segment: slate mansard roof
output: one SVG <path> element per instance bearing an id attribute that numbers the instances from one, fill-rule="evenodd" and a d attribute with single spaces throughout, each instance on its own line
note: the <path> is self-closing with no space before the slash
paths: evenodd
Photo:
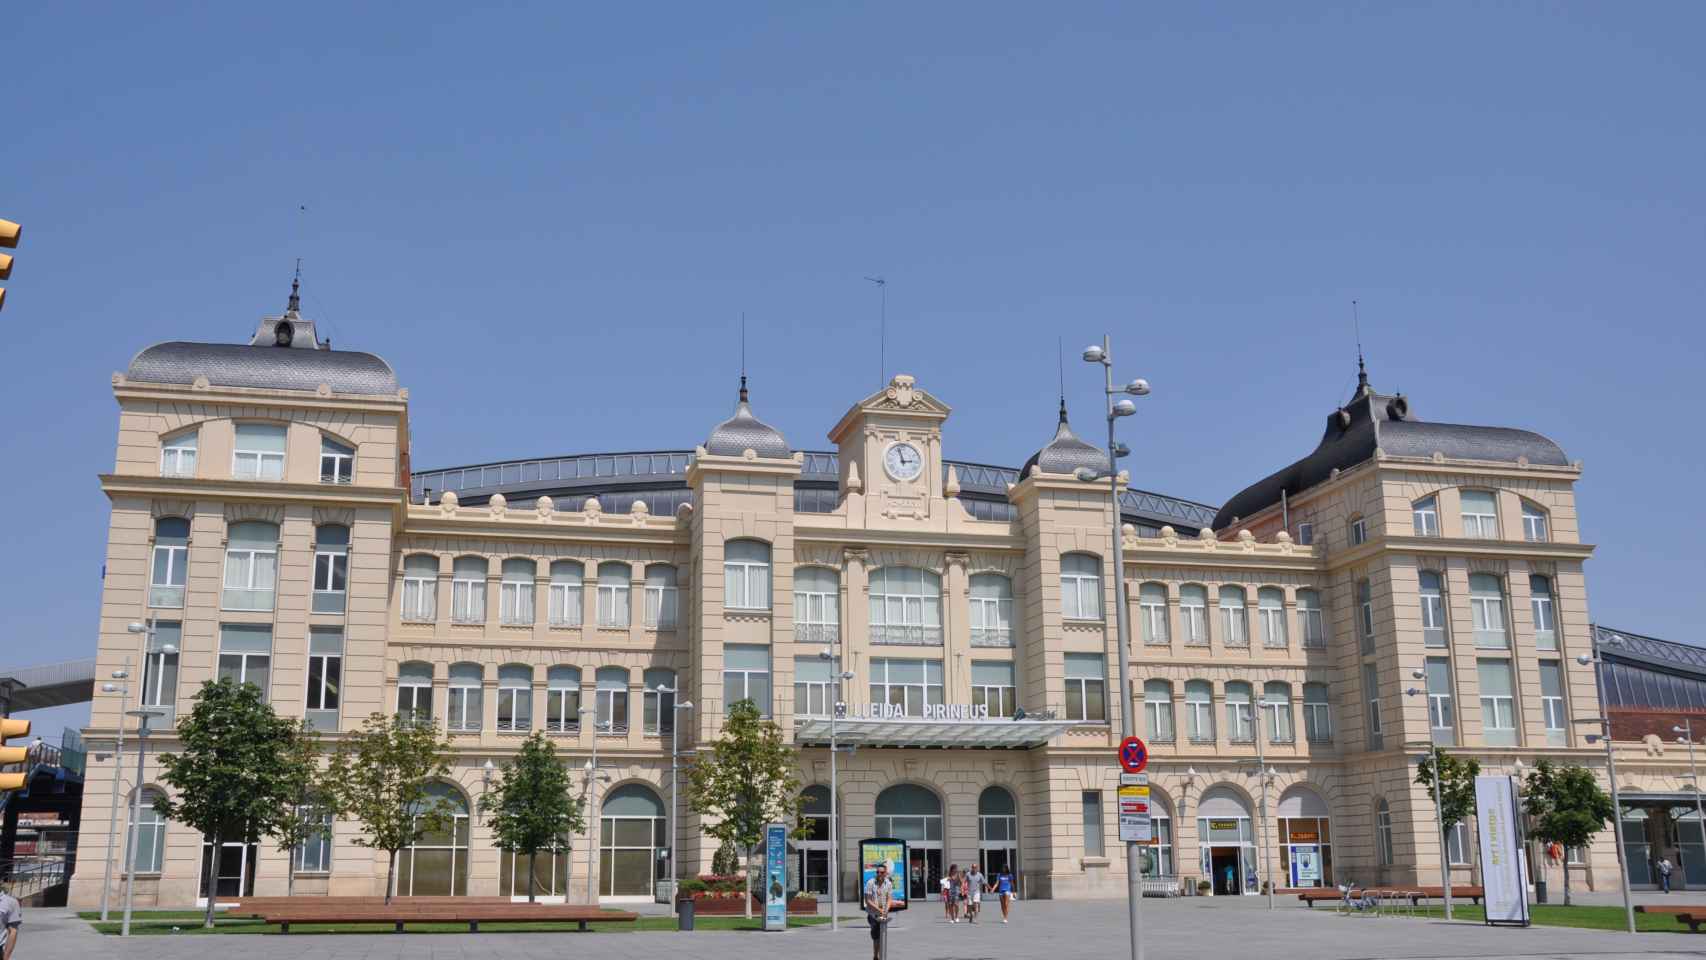
<path id="1" fill-rule="evenodd" d="M 130 381 L 189 385 L 202 376 L 213 386 L 314 391 L 323 383 L 336 393 L 393 397 L 398 389 L 396 374 L 384 360 L 370 353 L 324 349 L 296 349 L 288 347 L 170 341 L 153 345 L 136 354 L 125 375 Z"/>

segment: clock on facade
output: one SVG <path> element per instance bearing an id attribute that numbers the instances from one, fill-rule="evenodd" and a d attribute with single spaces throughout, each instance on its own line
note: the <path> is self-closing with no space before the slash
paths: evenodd
<path id="1" fill-rule="evenodd" d="M 902 481 L 911 481 L 917 479 L 923 468 L 923 458 L 916 446 L 906 442 L 898 442 L 889 446 L 885 452 L 884 461 L 885 470 L 894 479 Z"/>

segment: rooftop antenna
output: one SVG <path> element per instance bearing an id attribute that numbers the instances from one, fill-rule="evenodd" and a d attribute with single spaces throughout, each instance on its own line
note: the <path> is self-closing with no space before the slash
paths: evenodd
<path id="1" fill-rule="evenodd" d="M 1357 349 L 1358 371 L 1358 395 L 1369 392 L 1369 383 L 1364 363 L 1363 350 L 1360 335 L 1360 318 L 1357 299 L 1352 299 L 1353 311 L 1353 322 Z"/>
<path id="2" fill-rule="evenodd" d="M 877 285 L 880 291 L 880 320 L 879 343 L 879 389 L 887 385 L 886 375 L 886 279 L 881 276 L 866 276 L 865 279 Z"/>

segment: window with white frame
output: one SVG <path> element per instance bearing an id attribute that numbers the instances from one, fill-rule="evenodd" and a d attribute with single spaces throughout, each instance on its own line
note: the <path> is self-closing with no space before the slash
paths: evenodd
<path id="1" fill-rule="evenodd" d="M 403 582 L 401 619 L 407 622 L 432 622 L 436 620 L 436 598 L 439 561 L 436 556 L 417 554 L 405 558 Z"/>
<path id="2" fill-rule="evenodd" d="M 198 439 L 198 431 L 193 429 L 164 439 L 161 444 L 160 473 L 161 477 L 194 477 L 196 473 L 196 463 Z"/>
<path id="3" fill-rule="evenodd" d="M 507 625 L 532 625 L 535 619 L 535 581 L 537 573 L 537 562 L 529 558 L 507 558 L 502 562 L 500 586 L 500 623 Z"/>
<path id="4" fill-rule="evenodd" d="M 796 657 L 794 664 L 794 712 L 796 716 L 809 717 L 827 717 L 831 715 L 834 703 L 834 674 L 832 662 L 816 656 L 806 657 Z"/>
<path id="5" fill-rule="evenodd" d="M 1013 607 L 1014 603 L 1012 583 L 1008 577 L 997 574 L 984 573 L 971 575 L 969 587 L 969 618 L 972 647 L 1013 647 Z"/>
<path id="6" fill-rule="evenodd" d="M 313 627 L 310 631 L 305 707 L 305 722 L 316 731 L 334 732 L 338 730 L 341 695 L 342 661 L 344 653 L 344 636 L 341 628 Z"/>
<path id="7" fill-rule="evenodd" d="M 869 585 L 870 639 L 873 644 L 891 644 L 937 646 L 942 645 L 941 578 L 933 572 L 913 567 L 883 567 L 872 572 Z"/>
<path id="8" fill-rule="evenodd" d="M 483 624 L 485 620 L 486 580 L 489 570 L 489 561 L 484 557 L 465 556 L 454 559 L 452 567 L 452 622 L 460 624 Z"/>
<path id="9" fill-rule="evenodd" d="M 771 606 L 771 546 L 767 543 L 747 538 L 727 541 L 724 546 L 724 606 L 729 609 L 744 610 L 768 610 Z"/>
<path id="10" fill-rule="evenodd" d="M 602 627 L 627 628 L 630 624 L 631 568 L 627 563 L 606 561 L 598 565 L 597 600 L 598 626 Z"/>
<path id="11" fill-rule="evenodd" d="M 263 700 L 270 700 L 270 677 L 272 638 L 272 627 L 267 624 L 222 624 L 220 628 L 220 644 L 217 667 L 217 679 L 222 680 L 229 679 L 238 684 L 252 684 L 257 687 Z"/>
<path id="12" fill-rule="evenodd" d="M 1569 865 L 1576 866 L 1582 866 L 1588 864 L 1588 847 L 1584 846 L 1566 846 L 1566 861 Z"/>
<path id="13" fill-rule="evenodd" d="M 1503 659 L 1484 659 L 1477 661 L 1484 744 L 1495 746 L 1513 746 L 1517 744 L 1517 732 L 1514 708 L 1514 685 L 1510 661 Z"/>
<path id="14" fill-rule="evenodd" d="M 1216 736 L 1211 682 L 1205 680 L 1189 680 L 1184 686 L 1184 706 L 1187 736 L 1193 744 L 1215 743 Z"/>
<path id="15" fill-rule="evenodd" d="M 321 445 L 320 462 L 320 482 L 328 484 L 349 484 L 353 482 L 353 467 L 355 452 L 353 448 L 323 436 Z"/>
<path id="16" fill-rule="evenodd" d="M 1367 578 L 1357 581 L 1358 625 L 1362 655 L 1372 655 L 1375 650 L 1375 625 L 1371 583 Z"/>
<path id="17" fill-rule="evenodd" d="M 1283 681 L 1269 681 L 1264 684 L 1262 705 L 1267 727 L 1266 732 L 1270 743 L 1290 743 L 1295 741 L 1295 730 L 1291 700 L 1291 686 Z"/>
<path id="18" fill-rule="evenodd" d="M 907 716 L 924 716 L 926 706 L 936 706 L 944 703 L 943 664 L 942 660 L 926 659 L 874 658 L 870 662 L 870 699 L 873 704 L 888 704 L 902 709 Z"/>
<path id="19" fill-rule="evenodd" d="M 660 688 L 677 691 L 677 677 L 675 671 L 665 668 L 648 668 L 643 673 L 643 732 L 652 735 L 670 735 L 674 729 L 677 694 L 673 692 L 663 692 Z"/>
<path id="20" fill-rule="evenodd" d="M 507 664 L 499 667 L 498 674 L 496 728 L 499 732 L 526 733 L 532 729 L 532 693 L 533 667 L 522 664 Z"/>
<path id="21" fill-rule="evenodd" d="M 1065 658 L 1066 710 L 1064 719 L 1085 722 L 1105 722 L 1107 718 L 1105 698 L 1105 659 L 1101 654 L 1087 653 L 1066 653 Z"/>
<path id="22" fill-rule="evenodd" d="M 1436 496 L 1429 496 L 1412 503 L 1413 527 L 1414 536 L 1436 537 L 1440 535 L 1440 531 Z"/>
<path id="23" fill-rule="evenodd" d="M 1062 602 L 1062 617 L 1071 620 L 1098 620 L 1102 619 L 1101 602 L 1101 560 L 1095 556 L 1079 553 L 1062 554 L 1060 570 Z"/>
<path id="24" fill-rule="evenodd" d="M 1313 544 L 1313 522 L 1301 522 L 1297 524 L 1297 544 L 1307 546 Z"/>
<path id="25" fill-rule="evenodd" d="M 1506 628 L 1504 597 L 1500 579 L 1493 574 L 1477 573 L 1469 577 L 1471 608 L 1476 648 L 1485 649 L 1508 649 L 1509 643 Z"/>
<path id="26" fill-rule="evenodd" d="M 1471 849 L 1469 842 L 1469 829 L 1467 821 L 1459 821 L 1447 832 L 1448 862 L 1450 866 L 1469 866 L 1467 851 Z"/>
<path id="27" fill-rule="evenodd" d="M 1530 575 L 1530 600 L 1535 640 L 1537 649 L 1545 651 L 1554 651 L 1558 649 L 1555 611 L 1551 580 L 1542 575 Z"/>
<path id="28" fill-rule="evenodd" d="M 231 524 L 228 531 L 224 578 L 221 605 L 226 610 L 269 611 L 273 609 L 278 560 L 278 528 L 275 524 L 258 521 L 246 521 Z"/>
<path id="29" fill-rule="evenodd" d="M 584 568 L 581 563 L 571 560 L 560 560 L 552 563 L 550 569 L 550 582 L 548 590 L 548 609 L 549 625 L 556 627 L 579 627 L 583 622 L 584 588 L 583 584 Z"/>
<path id="30" fill-rule="evenodd" d="M 1448 647 L 1446 610 L 1443 592 L 1443 578 L 1439 572 L 1424 570 L 1418 573 L 1419 597 L 1419 606 L 1425 646 L 1441 648 Z"/>
<path id="31" fill-rule="evenodd" d="M 1184 643 L 1188 646 L 1207 646 L 1209 643 L 1207 621 L 1207 588 L 1198 584 L 1186 584 L 1180 587 L 1180 602 L 1181 626 L 1184 633 Z"/>
<path id="32" fill-rule="evenodd" d="M 1465 490 L 1460 492 L 1461 515 L 1464 537 L 1471 538 L 1497 539 L 1499 535 L 1495 493 L 1489 491 Z"/>
<path id="33" fill-rule="evenodd" d="M 1532 542 L 1544 542 L 1549 540 L 1549 530 L 1547 513 L 1537 505 L 1527 501 L 1522 501 L 1521 514 L 1525 540 Z"/>
<path id="34" fill-rule="evenodd" d="M 154 621 L 154 645 L 144 654 L 141 702 L 142 707 L 161 708 L 169 711 L 174 709 L 179 667 L 179 652 L 182 648 L 182 631 L 180 622 Z M 167 654 L 166 647 L 172 647 L 175 651 Z"/>
<path id="35" fill-rule="evenodd" d="M 159 608 L 182 608 L 184 604 L 185 587 L 187 580 L 187 547 L 190 530 L 189 521 L 176 517 L 164 517 L 155 521 L 155 531 L 148 606 Z"/>
<path id="36" fill-rule="evenodd" d="M 1390 807 L 1386 799 L 1380 799 L 1377 804 L 1376 820 L 1377 858 L 1380 866 L 1389 866 L 1395 864 L 1392 822 Z"/>
<path id="37" fill-rule="evenodd" d="M 1305 736 L 1310 742 L 1321 743 L 1332 742 L 1331 710 L 1328 687 L 1325 683 L 1309 682 L 1303 685 L 1303 705 Z"/>
<path id="38" fill-rule="evenodd" d="M 1013 716 L 1017 707 L 1015 673 L 1014 664 L 1010 661 L 985 661 L 973 660 L 971 664 L 972 702 L 973 706 L 987 706 L 991 718 Z"/>
<path id="39" fill-rule="evenodd" d="M 1163 743 L 1171 743 L 1175 741 L 1172 687 L 1170 681 L 1159 679 L 1145 680 L 1143 691 L 1144 697 L 1145 730 L 1148 740 Z"/>
<path id="40" fill-rule="evenodd" d="M 1164 584 L 1152 582 L 1142 584 L 1139 589 L 1139 604 L 1141 633 L 1143 641 L 1146 645 L 1167 645 L 1170 641 L 1166 588 Z"/>
<path id="41" fill-rule="evenodd" d="M 1368 538 L 1368 530 L 1366 517 L 1356 516 L 1349 521 L 1349 541 L 1352 546 L 1360 545 L 1366 542 Z"/>
<path id="42" fill-rule="evenodd" d="M 1220 614 L 1220 632 L 1223 645 L 1229 647 L 1248 647 L 1249 641 L 1245 603 L 1245 590 L 1240 586 L 1224 585 L 1219 588 L 1218 607 Z"/>
<path id="43" fill-rule="evenodd" d="M 164 798 L 160 791 L 151 787 L 144 787 L 137 808 L 137 815 L 131 829 L 133 840 L 133 861 L 136 874 L 157 874 L 162 873 L 165 835 L 167 820 L 155 810 L 154 804 Z M 122 865 L 127 871 L 129 865 Z"/>
<path id="44" fill-rule="evenodd" d="M 668 630 L 674 629 L 677 624 L 679 606 L 676 568 L 668 564 L 651 564 L 646 569 L 645 594 L 645 624 L 649 629 Z"/>
<path id="45" fill-rule="evenodd" d="M 483 667 L 478 663 L 465 662 L 450 664 L 447 711 L 447 728 L 453 732 L 476 732 L 481 729 L 483 712 Z"/>
<path id="46" fill-rule="evenodd" d="M 616 666 L 599 667 L 595 675 L 595 690 L 598 733 L 626 733 L 628 728 L 629 672 L 627 668 Z"/>
<path id="47" fill-rule="evenodd" d="M 807 566 L 796 568 L 794 574 L 794 619 L 795 641 L 801 643 L 833 644 L 839 639 L 839 571 L 825 567 Z"/>
<path id="48" fill-rule="evenodd" d="M 1288 639 L 1285 621 L 1284 592 L 1278 587 L 1265 587 L 1258 590 L 1258 614 L 1263 644 L 1267 648 L 1284 648 L 1288 646 Z"/>
<path id="49" fill-rule="evenodd" d="M 297 806 L 296 810 L 299 820 L 306 825 L 305 836 L 292 851 L 296 873 L 329 873 L 332 865 L 332 849 L 334 814 L 326 805 L 304 804 Z"/>
<path id="50" fill-rule="evenodd" d="M 398 675 L 397 716 L 402 723 L 430 724 L 433 716 L 432 699 L 432 682 L 433 668 L 430 663 L 418 661 L 400 663 Z"/>
<path id="51" fill-rule="evenodd" d="M 283 424 L 240 423 L 235 426 L 235 438 L 232 473 L 234 478 L 242 480 L 282 480 L 284 473 L 287 429 Z"/>
<path id="52" fill-rule="evenodd" d="M 1085 855 L 1100 857 L 1105 853 L 1103 832 L 1101 795 L 1099 791 L 1081 791 L 1081 808 Z"/>
<path id="53" fill-rule="evenodd" d="M 1432 657 L 1425 659 L 1424 670 L 1431 737 L 1433 743 L 1447 746 L 1456 744 L 1455 726 L 1454 693 L 1449 659 L 1445 657 Z"/>
<path id="54" fill-rule="evenodd" d="M 1548 746 L 1566 746 L 1568 723 L 1566 715 L 1563 688 L 1563 675 L 1561 662 L 1557 660 L 1540 660 L 1539 665 L 1542 713 Z"/>
<path id="55" fill-rule="evenodd" d="M 1299 589 L 1296 595 L 1297 610 L 1303 633 L 1302 644 L 1304 648 L 1322 648 L 1326 646 L 1325 619 L 1319 593 L 1312 589 Z"/>
<path id="56" fill-rule="evenodd" d="M 1366 708 L 1366 724 L 1369 749 L 1377 750 L 1383 747 L 1383 730 L 1381 704 L 1376 666 L 1372 664 L 1364 664 L 1362 668 L 1362 679 Z"/>
<path id="57" fill-rule="evenodd" d="M 771 652 L 768 646 L 760 645 L 726 644 L 724 648 L 723 681 L 725 713 L 741 700 L 750 700 L 755 704 L 762 716 L 768 717 L 772 714 L 771 693 Z M 878 661 L 874 659 L 872 663 L 874 671 Z"/>
<path id="58" fill-rule="evenodd" d="M 569 733 L 578 731 L 580 727 L 581 691 L 581 671 L 577 666 L 555 665 L 547 669 L 545 729 L 548 733 Z"/>
<path id="59" fill-rule="evenodd" d="M 1224 689 L 1224 698 L 1228 738 L 1231 743 L 1249 743 L 1254 741 L 1255 735 L 1253 720 L 1252 686 L 1248 683 L 1241 681 L 1226 682 Z"/>
<path id="60" fill-rule="evenodd" d="M 312 610 L 316 613 L 342 613 L 346 610 L 349 567 L 350 528 L 337 524 L 322 524 L 315 528 L 315 561 L 313 585 Z"/>

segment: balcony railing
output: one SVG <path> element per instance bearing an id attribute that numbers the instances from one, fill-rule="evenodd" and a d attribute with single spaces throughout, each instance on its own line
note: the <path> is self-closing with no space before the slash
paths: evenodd
<path id="1" fill-rule="evenodd" d="M 181 586 L 159 585 L 154 585 L 150 587 L 149 606 L 157 608 L 182 608 L 184 605 L 185 587 Z"/>
<path id="2" fill-rule="evenodd" d="M 838 640 L 839 634 L 839 625 L 835 623 L 808 623 L 796 621 L 794 625 L 795 643 L 832 644 Z"/>
<path id="3" fill-rule="evenodd" d="M 881 625 L 873 624 L 870 628 L 870 643 L 882 645 L 934 646 L 941 646 L 943 642 L 941 626 L 905 625 Z"/>
<path id="4" fill-rule="evenodd" d="M 1012 648 L 1014 644 L 1013 633 L 1010 628 L 971 628 L 971 647 Z"/>

